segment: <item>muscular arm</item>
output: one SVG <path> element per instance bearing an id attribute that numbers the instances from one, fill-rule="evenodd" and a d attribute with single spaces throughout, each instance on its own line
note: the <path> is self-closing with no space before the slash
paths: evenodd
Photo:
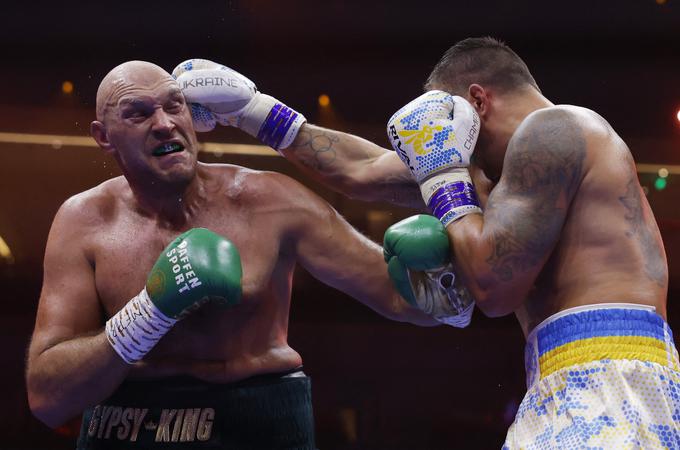
<path id="1" fill-rule="evenodd" d="M 491 193 L 484 215 L 472 214 L 450 224 L 447 229 L 456 258 L 456 262 L 482 311 L 491 316 L 499 316 L 511 313 L 522 303 L 559 239 L 569 206 L 583 176 L 586 145 L 581 126 L 568 112 L 551 109 L 537 112 L 528 117 L 518 129 L 509 143 L 500 181 Z"/>
<path id="2" fill-rule="evenodd" d="M 80 413 L 86 408 L 107 397 L 121 382 L 129 370 L 129 366 L 118 356 L 109 344 L 103 331 L 102 312 L 100 308 L 95 287 L 94 270 L 83 249 L 83 229 L 77 219 L 79 206 L 70 201 L 62 207 L 53 224 L 48 240 L 45 257 L 43 287 L 39 303 L 36 324 L 29 349 L 26 374 L 29 404 L 34 415 L 49 426 L 55 427 Z"/>
<path id="3" fill-rule="evenodd" d="M 383 316 L 396 321 L 405 321 L 424 326 L 432 326 L 440 324 L 419 310 L 409 305 L 397 292 L 389 279 L 386 265 L 381 247 L 359 233 L 327 203 L 289 178 L 285 188 L 289 198 L 295 199 L 296 203 L 290 210 L 294 225 L 291 239 L 298 262 L 316 278 L 328 285 L 340 290 L 353 297 Z"/>
<path id="4" fill-rule="evenodd" d="M 323 128 L 309 124 L 305 124 L 290 147 L 282 151 L 283 155 L 302 171 L 321 183 L 350 197 L 366 201 L 383 201 L 403 206 L 422 209 L 424 205 L 418 186 L 407 169 L 395 153 L 356 136 Z"/>

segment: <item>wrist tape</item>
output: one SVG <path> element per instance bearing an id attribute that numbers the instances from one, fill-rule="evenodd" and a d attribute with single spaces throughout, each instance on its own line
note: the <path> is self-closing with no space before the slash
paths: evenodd
<path id="1" fill-rule="evenodd" d="M 306 118 L 301 114 L 270 96 L 263 94 L 257 93 L 251 104 L 247 105 L 242 117 L 242 121 L 237 125 L 243 130 L 278 151 L 287 148 L 293 141 L 297 135 L 301 126 L 306 122 Z"/>
<path id="2" fill-rule="evenodd" d="M 126 363 L 131 364 L 143 358 L 155 345 L 174 325 L 178 320 L 166 316 L 151 302 L 145 287 L 138 295 L 134 297 L 117 313 L 106 322 L 105 333 L 110 344 Z"/>
<path id="3" fill-rule="evenodd" d="M 431 213 L 440 220 L 445 227 L 452 222 L 470 213 L 482 213 L 479 201 L 476 194 L 475 188 L 466 169 L 459 169 L 455 171 L 436 175 L 421 184 L 421 191 Z"/>

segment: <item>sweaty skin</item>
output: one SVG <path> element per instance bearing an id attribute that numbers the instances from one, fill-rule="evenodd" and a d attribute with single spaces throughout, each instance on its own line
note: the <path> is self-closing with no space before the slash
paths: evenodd
<path id="1" fill-rule="evenodd" d="M 329 187 L 350 197 L 366 201 L 383 201 L 402 206 L 422 209 L 424 206 L 418 185 L 398 157 L 392 152 L 359 137 L 306 123 L 302 127 L 291 146 L 281 151 L 283 155 L 305 174 Z"/>
<path id="2" fill-rule="evenodd" d="M 503 94 L 474 84 L 467 96 L 482 118 L 481 132 L 470 170 L 485 214 L 472 214 L 450 224 L 447 229 L 455 258 L 454 263 L 483 312 L 493 317 L 515 312 L 525 335 L 550 315 L 571 307 L 599 303 L 625 302 L 651 305 L 665 319 L 668 273 L 664 248 L 652 211 L 638 181 L 635 164 L 628 147 L 605 120 L 593 111 L 573 106 L 555 106 L 531 86 L 514 94 Z M 423 208 L 422 197 L 409 172 L 395 153 L 350 135 L 305 124 L 292 147 L 284 151 L 285 156 L 320 182 L 348 195 L 365 200 L 380 200 Z"/>
<path id="3" fill-rule="evenodd" d="M 358 233 L 327 203 L 292 179 L 276 173 L 254 171 L 231 165 L 202 164 L 195 161 L 198 147 L 188 108 L 174 80 L 165 71 L 149 63 L 131 62 L 115 68 L 103 81 L 97 96 L 97 119 L 92 125 L 92 134 L 102 148 L 116 159 L 124 174 L 67 200 L 56 215 L 48 240 L 44 266 L 44 280 L 34 332 L 28 355 L 27 382 L 30 407 L 37 417 L 54 427 L 110 396 L 125 378 L 155 378 L 182 374 L 213 382 L 231 382 L 255 375 L 294 369 L 303 363 L 300 355 L 286 343 L 293 271 L 297 262 L 318 279 L 349 294 L 387 318 L 434 326 L 434 321 L 409 305 L 392 289 L 380 247 Z M 124 363 L 109 344 L 103 331 L 104 323 L 142 289 L 149 272 L 162 250 L 180 233 L 194 227 L 205 227 L 229 239 L 240 251 L 243 270 L 242 304 L 226 309 L 208 303 L 176 324 L 143 360 L 131 366 Z M 162 156 L 153 156 L 167 142 L 182 149 Z"/>
<path id="4" fill-rule="evenodd" d="M 525 334 L 550 315 L 568 308 L 596 303 L 623 302 L 651 305 L 665 319 L 668 272 L 662 240 L 650 207 L 638 181 L 635 164 L 627 146 L 602 117 L 590 110 L 573 106 L 547 106 L 528 115 L 520 124 L 509 142 L 499 182 L 491 192 L 483 215 L 466 216 L 448 227 L 457 261 L 477 299 L 479 307 L 491 315 L 502 315 L 515 311 Z"/>

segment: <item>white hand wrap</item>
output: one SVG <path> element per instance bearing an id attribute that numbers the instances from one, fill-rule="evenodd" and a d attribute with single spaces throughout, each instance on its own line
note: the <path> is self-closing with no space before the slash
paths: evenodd
<path id="1" fill-rule="evenodd" d="M 117 313 L 106 322 L 105 333 L 110 344 L 126 363 L 131 364 L 142 359 L 169 330 L 173 327 L 177 320 L 166 316 L 152 303 L 145 288 L 134 297 Z"/>

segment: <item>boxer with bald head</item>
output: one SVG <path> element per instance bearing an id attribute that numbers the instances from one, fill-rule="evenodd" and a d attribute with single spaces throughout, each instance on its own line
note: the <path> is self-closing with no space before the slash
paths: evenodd
<path id="1" fill-rule="evenodd" d="M 213 448 L 314 448 L 309 379 L 301 372 L 302 357 L 288 345 L 287 335 L 293 271 L 298 262 L 318 279 L 345 292 L 387 318 L 428 326 L 438 323 L 403 300 L 390 285 L 381 248 L 358 233 L 323 200 L 287 176 L 230 165 L 197 163 L 198 146 L 189 108 L 175 80 L 160 67 L 136 60 L 116 67 L 103 79 L 97 94 L 97 120 L 91 124 L 92 135 L 102 149 L 116 160 L 124 174 L 68 199 L 58 211 L 49 234 L 44 263 L 44 279 L 35 328 L 28 353 L 27 382 L 30 408 L 41 421 L 54 427 L 85 411 L 79 448 L 151 448 L 172 443 Z"/>
<path id="2" fill-rule="evenodd" d="M 357 198 L 409 203 L 419 186 L 419 205 L 427 206 L 448 230 L 456 272 L 473 295 L 478 309 L 493 317 L 515 313 L 526 337 L 527 393 L 507 437 L 505 448 L 676 448 L 680 443 L 678 429 L 680 408 L 678 358 L 670 329 L 665 320 L 668 272 L 663 244 L 653 214 L 638 181 L 634 160 L 626 144 L 600 115 L 583 107 L 554 104 L 543 95 L 525 63 L 508 46 L 493 38 L 472 38 L 461 41 L 446 52 L 429 77 L 425 93 L 402 108 L 388 121 L 388 135 L 395 153 L 347 134 L 304 124 L 288 148 L 276 147 L 284 156 L 328 186 Z M 249 106 L 231 112 L 230 125 L 241 125 L 266 116 Z M 201 96 L 185 90 L 188 102 L 203 102 Z"/>

